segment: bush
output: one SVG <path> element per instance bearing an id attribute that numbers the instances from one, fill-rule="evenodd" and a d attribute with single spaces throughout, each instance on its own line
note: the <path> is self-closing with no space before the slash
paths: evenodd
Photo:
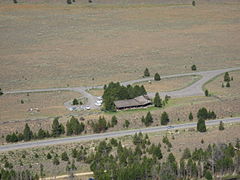
<path id="1" fill-rule="evenodd" d="M 71 0 L 67 0 L 67 4 L 72 4 L 72 1 Z"/>
<path id="2" fill-rule="evenodd" d="M 191 66 L 191 70 L 194 71 L 198 70 L 197 69 L 196 65 L 195 64 Z"/>
<path id="3" fill-rule="evenodd" d="M 159 74 L 157 73 L 155 73 L 154 78 L 155 81 L 160 81 L 161 79 Z"/>
<path id="4" fill-rule="evenodd" d="M 220 131 L 224 130 L 224 124 L 221 120 L 220 122 L 219 126 L 219 130 L 222 130 Z"/>

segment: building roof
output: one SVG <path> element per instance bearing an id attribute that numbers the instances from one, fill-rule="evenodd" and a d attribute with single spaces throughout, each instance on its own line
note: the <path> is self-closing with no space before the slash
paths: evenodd
<path id="1" fill-rule="evenodd" d="M 114 103 L 117 109 L 118 108 L 125 108 L 134 107 L 147 105 L 152 103 L 151 102 L 148 97 L 149 96 L 139 96 L 133 99 L 124 100 L 114 101 Z"/>

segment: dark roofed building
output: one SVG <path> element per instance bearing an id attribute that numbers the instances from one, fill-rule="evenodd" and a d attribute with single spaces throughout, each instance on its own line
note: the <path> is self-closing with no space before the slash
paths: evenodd
<path id="1" fill-rule="evenodd" d="M 152 103 L 148 96 L 144 95 L 143 96 L 139 96 L 133 99 L 123 100 L 114 101 L 114 102 L 116 109 L 124 109 L 131 108 L 144 107 L 152 104 Z"/>

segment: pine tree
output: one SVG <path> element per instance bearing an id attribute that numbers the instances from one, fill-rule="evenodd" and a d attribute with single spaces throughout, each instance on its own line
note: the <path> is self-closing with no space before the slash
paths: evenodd
<path id="1" fill-rule="evenodd" d="M 161 125 L 167 125 L 170 120 L 169 119 L 168 114 L 164 111 L 161 116 Z"/>
<path id="2" fill-rule="evenodd" d="M 197 131 L 202 132 L 206 132 L 206 128 L 205 121 L 204 119 L 199 119 L 197 123 Z"/>
<path id="3" fill-rule="evenodd" d="M 158 92 L 157 94 L 156 92 L 154 100 L 154 106 L 157 107 L 162 107 L 162 104 L 161 99 Z"/>
<path id="4" fill-rule="evenodd" d="M 230 80 L 230 76 L 228 72 L 226 72 L 224 76 L 224 80 L 225 82 L 229 82 Z"/>
<path id="5" fill-rule="evenodd" d="M 161 79 L 159 74 L 157 73 L 155 73 L 154 78 L 155 81 L 160 81 Z"/>
<path id="6" fill-rule="evenodd" d="M 68 161 L 69 159 L 69 158 L 66 152 L 63 152 L 61 155 L 61 159 L 64 161 Z"/>
<path id="7" fill-rule="evenodd" d="M 77 99 L 75 98 L 72 103 L 74 105 L 78 105 L 79 103 Z"/>
<path id="8" fill-rule="evenodd" d="M 224 130 L 224 124 L 221 120 L 220 122 L 219 126 L 219 130 L 222 130 L 220 131 Z"/>
<path id="9" fill-rule="evenodd" d="M 53 137 L 57 137 L 60 136 L 60 135 L 65 133 L 64 127 L 61 123 L 60 125 L 58 119 L 60 118 L 55 118 L 52 125 L 52 135 Z"/>
<path id="10" fill-rule="evenodd" d="M 189 115 L 189 120 L 192 121 L 193 119 L 193 115 L 191 111 Z"/>
<path id="11" fill-rule="evenodd" d="M 148 112 L 145 119 L 145 122 L 144 122 L 146 126 L 148 126 L 152 124 L 153 120 L 152 116 L 150 112 Z"/>
<path id="12" fill-rule="evenodd" d="M 2 89 L 0 87 L 0 96 L 3 95 Z"/>
<path id="13" fill-rule="evenodd" d="M 209 93 L 207 89 L 205 91 L 205 96 L 208 97 L 209 95 Z"/>
<path id="14" fill-rule="evenodd" d="M 144 77 L 149 77 L 150 75 L 148 68 L 146 68 L 144 72 Z"/>
<path id="15" fill-rule="evenodd" d="M 26 122 L 23 134 L 25 142 L 26 141 L 30 141 L 32 139 L 33 135 L 32 130 L 31 132 L 30 128 Z"/>
<path id="16" fill-rule="evenodd" d="M 197 69 L 196 65 L 192 65 L 191 67 L 192 71 L 196 71 Z"/>
<path id="17" fill-rule="evenodd" d="M 72 4 L 72 1 L 71 0 L 67 0 L 67 4 Z"/>
<path id="18" fill-rule="evenodd" d="M 117 118 L 114 114 L 114 117 L 113 115 L 111 121 L 111 125 L 113 128 L 116 124 L 117 126 L 118 120 L 117 122 Z"/>
<path id="19" fill-rule="evenodd" d="M 227 82 L 226 87 L 230 87 L 230 82 Z"/>

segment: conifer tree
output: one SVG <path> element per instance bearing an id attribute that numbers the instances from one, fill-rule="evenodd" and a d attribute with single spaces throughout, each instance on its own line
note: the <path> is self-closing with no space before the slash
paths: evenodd
<path id="1" fill-rule="evenodd" d="M 156 92 L 154 100 L 154 106 L 157 107 L 162 107 L 162 104 L 161 99 L 158 92 L 157 94 Z"/>

